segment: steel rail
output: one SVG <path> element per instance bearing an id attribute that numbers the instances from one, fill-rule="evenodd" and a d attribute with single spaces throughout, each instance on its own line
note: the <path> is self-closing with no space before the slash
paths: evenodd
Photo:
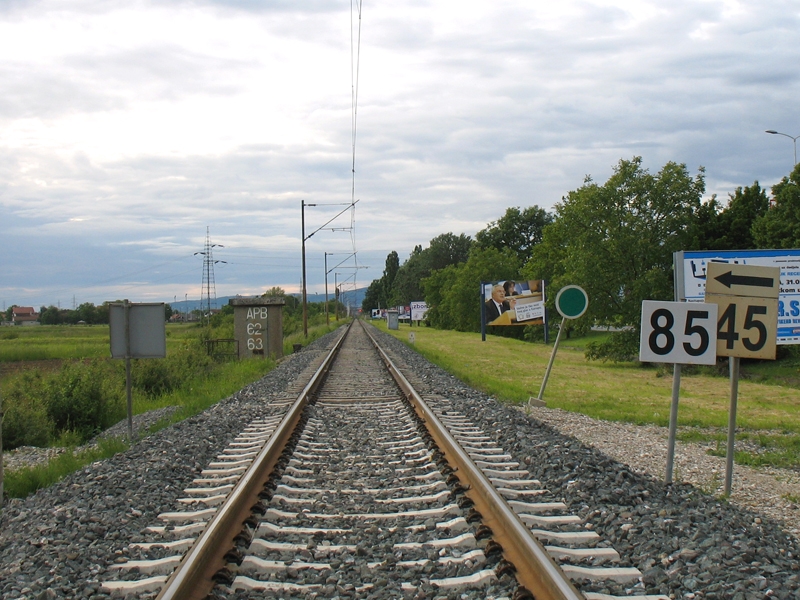
<path id="1" fill-rule="evenodd" d="M 272 435 L 217 512 L 158 594 L 157 600 L 204 600 L 215 585 L 212 576 L 227 565 L 223 555 L 234 546 L 234 538 L 240 533 L 242 523 L 251 515 L 251 508 L 259 499 L 258 495 L 262 490 L 296 427 L 311 394 L 317 390 L 347 335 L 347 330 L 340 338 L 295 401 Z"/>
<path id="2" fill-rule="evenodd" d="M 467 495 L 474 503 L 476 508 L 482 515 L 484 523 L 492 529 L 494 539 L 502 546 L 504 558 L 516 566 L 516 579 L 531 592 L 537 600 L 584 600 L 584 596 L 576 589 L 569 579 L 514 512 L 489 480 L 450 433 L 377 342 L 373 335 L 362 325 L 397 383 L 422 420 L 462 484 L 468 488 Z"/>

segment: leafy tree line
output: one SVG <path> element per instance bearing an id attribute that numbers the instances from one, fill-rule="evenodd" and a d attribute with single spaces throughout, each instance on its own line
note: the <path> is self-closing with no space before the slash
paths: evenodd
<path id="1" fill-rule="evenodd" d="M 607 182 L 600 184 L 587 177 L 582 186 L 563 197 L 551 214 L 537 206 L 507 209 L 505 215 L 477 233 L 474 240 L 464 235 L 444 234 L 432 240 L 428 248 L 416 247 L 407 261 L 401 265 L 396 251 L 389 254 L 383 276 L 370 285 L 362 308 L 367 309 L 403 304 L 423 298 L 429 305 L 428 321 L 435 327 L 465 331 L 479 331 L 480 281 L 523 278 L 547 280 L 551 291 L 572 283 L 583 286 L 591 299 L 586 317 L 571 326 L 605 325 L 621 329 L 606 342 L 589 346 L 589 358 L 624 360 L 637 354 L 640 307 L 643 299 L 669 300 L 673 298 L 673 252 L 680 250 L 715 250 L 800 248 L 800 164 L 771 189 L 771 199 L 757 181 L 750 186 L 737 188 L 724 204 L 714 196 L 704 201 L 705 183 L 703 167 L 692 175 L 684 164 L 669 162 L 654 174 L 643 167 L 641 156 L 628 160 L 620 160 Z M 505 328 L 504 333 L 534 337 L 532 328 Z M 554 293 L 548 295 L 552 308 Z"/>
<path id="2" fill-rule="evenodd" d="M 109 304 L 114 303 L 107 301 L 98 306 L 89 302 L 81 304 L 75 309 L 63 309 L 52 305 L 48 307 L 42 306 L 39 311 L 39 322 L 44 325 L 76 324 L 80 323 L 91 324 L 109 324 Z M 5 320 L 12 321 L 12 311 L 18 305 L 13 305 L 5 311 Z M 167 320 L 172 316 L 173 310 L 170 304 L 165 304 L 165 313 Z M 120 299 L 113 302 L 122 302 Z"/>

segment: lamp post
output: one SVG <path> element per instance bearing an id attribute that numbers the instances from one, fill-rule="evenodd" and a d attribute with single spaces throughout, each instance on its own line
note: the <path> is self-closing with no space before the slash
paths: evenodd
<path id="1" fill-rule="evenodd" d="M 766 130 L 765 132 L 769 134 L 780 135 L 787 137 L 793 141 L 794 149 L 794 158 L 793 169 L 797 163 L 797 159 L 796 144 L 797 140 L 800 136 L 793 136 L 773 130 Z"/>

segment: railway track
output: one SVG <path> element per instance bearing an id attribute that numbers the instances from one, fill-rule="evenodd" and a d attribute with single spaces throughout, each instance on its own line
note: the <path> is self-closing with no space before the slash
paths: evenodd
<path id="1" fill-rule="evenodd" d="M 159 522 L 148 527 L 149 541 L 133 544 L 101 587 L 116 596 L 172 598 L 259 598 L 267 594 L 285 597 L 433 598 L 437 597 L 528 598 L 613 598 L 615 589 L 620 597 L 642 577 L 637 568 L 618 566 L 619 555 L 536 481 L 525 468 L 449 398 L 433 395 L 423 398 L 359 323 L 350 328 L 331 352 L 287 396 L 272 398 L 263 415 L 243 430 L 198 476 L 172 511 L 159 514 Z M 667 596 L 637 596 L 654 600 Z"/>

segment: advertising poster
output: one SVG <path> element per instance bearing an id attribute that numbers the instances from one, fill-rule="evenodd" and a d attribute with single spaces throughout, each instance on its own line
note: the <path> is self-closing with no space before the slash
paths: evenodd
<path id="1" fill-rule="evenodd" d="M 704 301 L 708 263 L 713 262 L 757 266 L 780 267 L 780 292 L 778 298 L 777 345 L 800 344 L 800 250 L 789 249 L 787 250 L 745 250 L 723 251 L 686 251 L 676 253 L 674 259 L 676 282 L 676 299 L 691 302 L 700 302 Z"/>
<path id="2" fill-rule="evenodd" d="M 540 280 L 502 280 L 482 284 L 483 310 L 486 325 L 494 326 L 540 325 L 544 323 L 545 298 L 544 281 Z"/>
<path id="3" fill-rule="evenodd" d="M 428 308 L 427 304 L 423 301 L 419 301 L 417 302 L 411 302 L 410 305 L 411 321 L 424 321 Z"/>

